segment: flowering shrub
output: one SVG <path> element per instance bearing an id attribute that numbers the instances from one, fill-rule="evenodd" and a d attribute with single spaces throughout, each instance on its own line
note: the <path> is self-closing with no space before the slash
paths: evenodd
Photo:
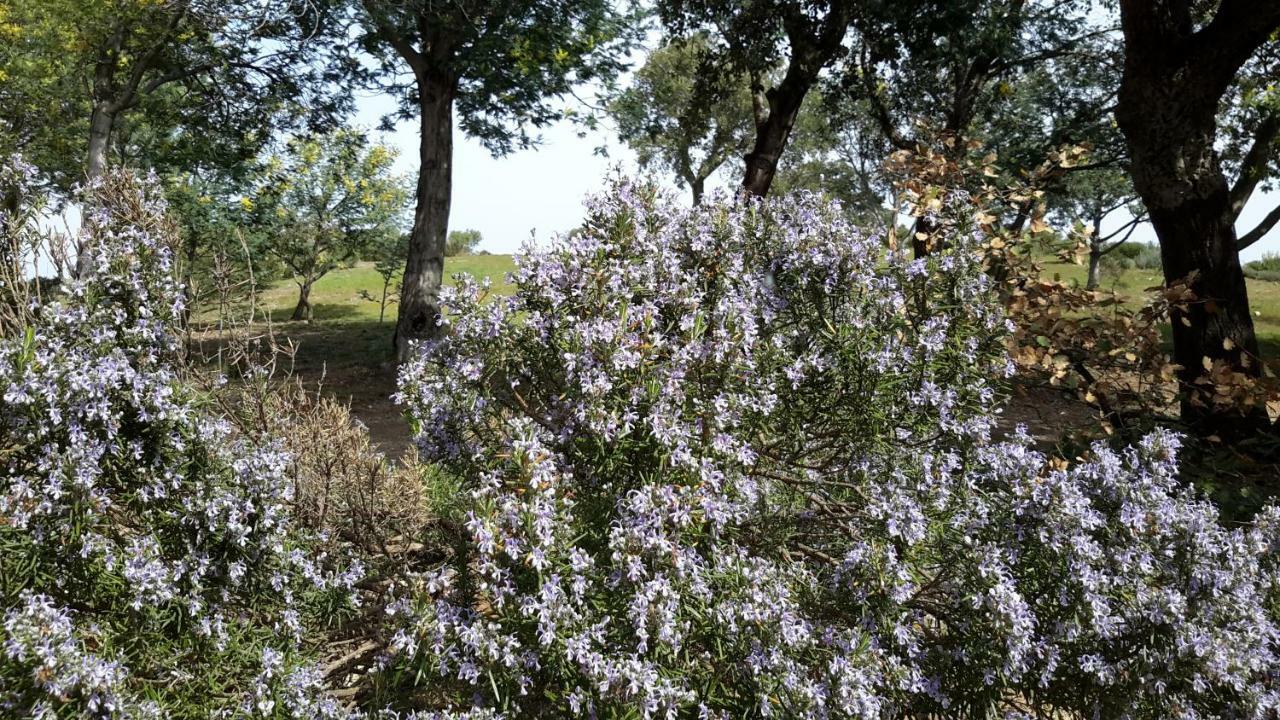
<path id="1" fill-rule="evenodd" d="M 195 703 L 205 716 L 221 702 L 236 707 L 222 687 L 262 694 L 278 680 L 296 700 L 297 675 L 278 671 L 280 654 L 296 655 L 317 611 L 342 605 L 360 571 L 315 555 L 289 524 L 290 485 L 285 453 L 236 438 L 227 423 L 210 417 L 181 381 L 174 327 L 182 312 L 182 296 L 172 279 L 168 225 L 153 183 L 138 183 L 124 174 L 110 177 L 87 192 L 80 242 L 86 260 L 61 297 L 36 307 L 37 320 L 17 337 L 0 339 L 0 594 L 5 607 L 0 660 L 0 714 L 9 717 L 103 717 L 184 714 L 183 703 Z M 258 703 L 256 715 L 274 717 L 283 705 Z"/>
<path id="2" fill-rule="evenodd" d="M 1273 510 L 1253 527 L 1229 530 L 1217 524 L 1213 507 L 1176 486 L 1175 437 L 1161 433 L 1124 452 L 1096 446 L 1089 461 L 1066 467 L 1031 451 L 1028 439 L 992 440 L 997 379 L 1008 373 L 1004 322 L 975 250 L 982 238 L 955 232 L 917 261 L 846 224 L 838 210 L 807 196 L 765 201 L 712 202 L 688 211 L 644 187 L 623 183 L 592 203 L 583 229 L 520 261 L 513 298 L 489 299 L 485 286 L 465 281 L 445 300 L 452 328 L 402 370 L 401 398 L 415 419 L 421 451 L 463 479 L 470 493 L 465 544 L 446 566 L 402 586 L 388 611 L 399 623 L 388 658 L 391 681 L 428 683 L 424 701 L 449 711 L 484 708 L 513 717 L 883 717 L 904 715 L 1149 717 L 1264 716 L 1277 707 L 1277 515 Z M 955 212 L 945 197 L 933 211 Z"/>

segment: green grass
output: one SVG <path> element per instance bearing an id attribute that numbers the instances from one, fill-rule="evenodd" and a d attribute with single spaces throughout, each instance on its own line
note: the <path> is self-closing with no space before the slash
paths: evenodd
<path id="1" fill-rule="evenodd" d="M 312 290 L 313 321 L 374 322 L 378 321 L 379 303 L 360 297 L 363 290 L 376 299 L 381 296 L 382 278 L 375 270 L 373 264 L 361 262 L 354 267 L 332 271 L 317 281 Z M 511 255 L 468 255 L 446 258 L 444 270 L 447 284 L 451 285 L 455 274 L 468 274 L 477 278 L 490 277 L 496 293 L 509 294 L 512 287 L 505 282 L 505 274 L 515 269 Z M 262 294 L 262 303 L 274 322 L 288 321 L 297 302 L 298 288 L 294 282 L 286 279 L 276 283 Z M 385 322 L 394 323 L 397 308 L 392 304 L 387 307 Z"/>
<path id="2" fill-rule="evenodd" d="M 1280 360 L 1280 282 L 1251 279 L 1247 279 L 1246 283 L 1262 356 L 1273 362 Z M 1145 298 L 1144 290 L 1162 284 L 1162 276 L 1159 270 L 1127 269 L 1117 275 L 1104 273 L 1100 289 L 1117 291 L 1125 295 L 1134 306 L 1139 305 Z M 1077 265 L 1060 261 L 1055 258 L 1041 260 L 1045 278 L 1057 277 L 1064 281 L 1075 281 L 1083 285 L 1086 279 L 1087 267 L 1084 263 Z"/>

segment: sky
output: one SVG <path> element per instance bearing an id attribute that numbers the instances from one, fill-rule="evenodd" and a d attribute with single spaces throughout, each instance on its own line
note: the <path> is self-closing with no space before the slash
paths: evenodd
<path id="1" fill-rule="evenodd" d="M 532 235 L 543 244 L 554 235 L 574 228 L 581 218 L 583 199 L 601 190 L 605 180 L 615 168 L 633 175 L 637 170 L 635 156 L 605 127 L 578 138 L 578 129 L 566 121 L 545 129 L 541 146 L 494 159 L 484 147 L 455 129 L 454 179 L 450 229 L 477 229 L 482 235 L 481 249 L 496 253 L 515 253 Z M 417 170 L 418 130 L 415 122 L 400 122 L 392 133 L 373 133 L 399 152 L 397 170 L 415 181 Z M 356 124 L 367 129 L 376 128 L 381 118 L 395 107 L 390 98 L 381 94 L 358 97 Z M 1243 211 L 1238 229 L 1242 233 L 1249 230 L 1280 201 L 1280 193 L 1257 192 Z M 1280 253 L 1280 224 L 1263 239 L 1242 253 L 1242 261 L 1257 259 L 1265 253 Z M 1148 224 L 1136 230 L 1131 241 L 1155 243 L 1155 235 Z M 1103 234 L 1127 221 L 1118 213 L 1103 227 Z M 709 186 L 722 186 L 736 179 L 722 171 Z M 594 151 L 605 146 L 608 156 L 603 158 Z"/>
<path id="2" fill-rule="evenodd" d="M 481 249 L 496 253 L 516 253 L 534 232 L 541 243 L 580 224 L 584 198 L 601 190 L 611 171 L 618 168 L 633 175 L 636 171 L 635 155 L 606 131 L 596 131 L 584 138 L 577 137 L 577 128 L 566 121 L 545 129 L 541 146 L 495 159 L 480 143 L 466 137 L 455 126 L 452 206 L 449 225 L 451 230 L 476 229 L 482 233 Z M 400 122 L 393 133 L 381 134 L 381 141 L 399 151 L 396 169 L 416 181 L 419 132 L 415 122 Z M 365 128 L 375 128 L 382 116 L 394 109 L 394 103 L 384 95 L 358 98 L 356 124 Z M 607 145 L 608 158 L 596 154 L 595 149 Z"/>

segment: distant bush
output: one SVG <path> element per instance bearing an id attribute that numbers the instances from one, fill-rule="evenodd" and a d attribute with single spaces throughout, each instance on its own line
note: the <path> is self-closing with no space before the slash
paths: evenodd
<path id="1" fill-rule="evenodd" d="M 473 254 L 482 241 L 482 235 L 479 230 L 470 229 L 451 231 L 448 236 L 445 251 L 446 257 Z"/>
<path id="2" fill-rule="evenodd" d="M 1153 244 L 1141 243 L 1137 243 L 1133 245 L 1140 250 L 1132 257 L 1136 268 L 1148 270 L 1158 270 L 1162 269 L 1162 260 L 1159 246 Z"/>
<path id="3" fill-rule="evenodd" d="M 1108 253 L 1108 256 L 1115 258 L 1122 258 L 1132 260 L 1136 258 L 1142 251 L 1142 246 L 1138 243 L 1129 243 L 1127 242 L 1116 247 Z"/>
<path id="4" fill-rule="evenodd" d="M 1252 528 L 1224 529 L 1211 506 L 1176 485 L 1176 437 L 1160 432 L 1121 452 L 1097 445 L 1086 462 L 1052 464 L 1021 437 L 1001 444 L 990 439 L 997 379 L 1005 374 L 1004 323 L 967 232 L 957 232 L 937 253 L 916 260 L 847 224 L 838 211 L 804 195 L 760 202 L 714 200 L 689 210 L 648 188 L 624 183 L 593 203 L 583 230 L 543 253 L 521 257 L 513 298 L 491 300 L 484 286 L 464 281 L 446 299 L 452 330 L 403 370 L 401 396 L 419 426 L 422 451 L 464 480 L 469 540 L 441 570 L 399 590 L 390 610 L 403 626 L 391 643 L 390 680 L 427 684 L 426 703 L 458 710 L 487 706 L 512 717 L 1143 717 L 1264 716 L 1276 709 L 1279 513 L 1269 509 Z M 971 218 L 971 206 L 956 194 L 940 212 Z"/>
<path id="5" fill-rule="evenodd" d="M 1280 282 L 1280 254 L 1272 253 L 1267 253 L 1260 259 L 1249 262 L 1244 265 L 1244 273 L 1246 277 L 1259 280 Z"/>
<path id="6" fill-rule="evenodd" d="M 1109 265 L 1125 269 L 1158 269 L 1162 268 L 1159 247 L 1151 244 L 1134 242 L 1126 242 L 1111 250 L 1104 255 L 1103 266 Z"/>

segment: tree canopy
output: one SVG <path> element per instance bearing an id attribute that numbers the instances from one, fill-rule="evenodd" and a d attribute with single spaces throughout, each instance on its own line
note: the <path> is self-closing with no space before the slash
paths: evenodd
<path id="1" fill-rule="evenodd" d="M 252 157 L 277 131 L 304 123 L 322 127 L 350 103 L 324 58 L 338 28 L 317 4 L 301 2 L 263 3 L 252 0 L 174 0 L 167 2 L 135 0 L 6 0 L 0 7 L 0 24 L 8 42 L 0 54 L 0 77 L 4 77 L 0 121 L 0 145 L 19 147 L 40 161 L 41 170 L 64 191 L 87 176 L 94 178 L 113 157 L 159 169 L 234 164 Z"/>
<path id="2" fill-rule="evenodd" d="M 367 81 L 399 99 L 399 116 L 420 122 L 420 162 L 416 208 L 402 288 L 395 342 L 398 359 L 406 359 L 410 340 L 435 335 L 439 326 L 438 294 L 441 285 L 452 188 L 453 125 L 455 107 L 459 128 L 498 155 L 537 143 L 536 130 L 566 115 L 559 101 L 584 83 L 607 83 L 620 71 L 627 44 L 637 27 L 608 0 L 570 0 L 550 3 L 533 0 L 469 1 L 441 3 L 430 0 L 360 0 L 356 9 L 360 24 L 357 47 L 375 60 L 373 68 L 364 74 Z"/>

